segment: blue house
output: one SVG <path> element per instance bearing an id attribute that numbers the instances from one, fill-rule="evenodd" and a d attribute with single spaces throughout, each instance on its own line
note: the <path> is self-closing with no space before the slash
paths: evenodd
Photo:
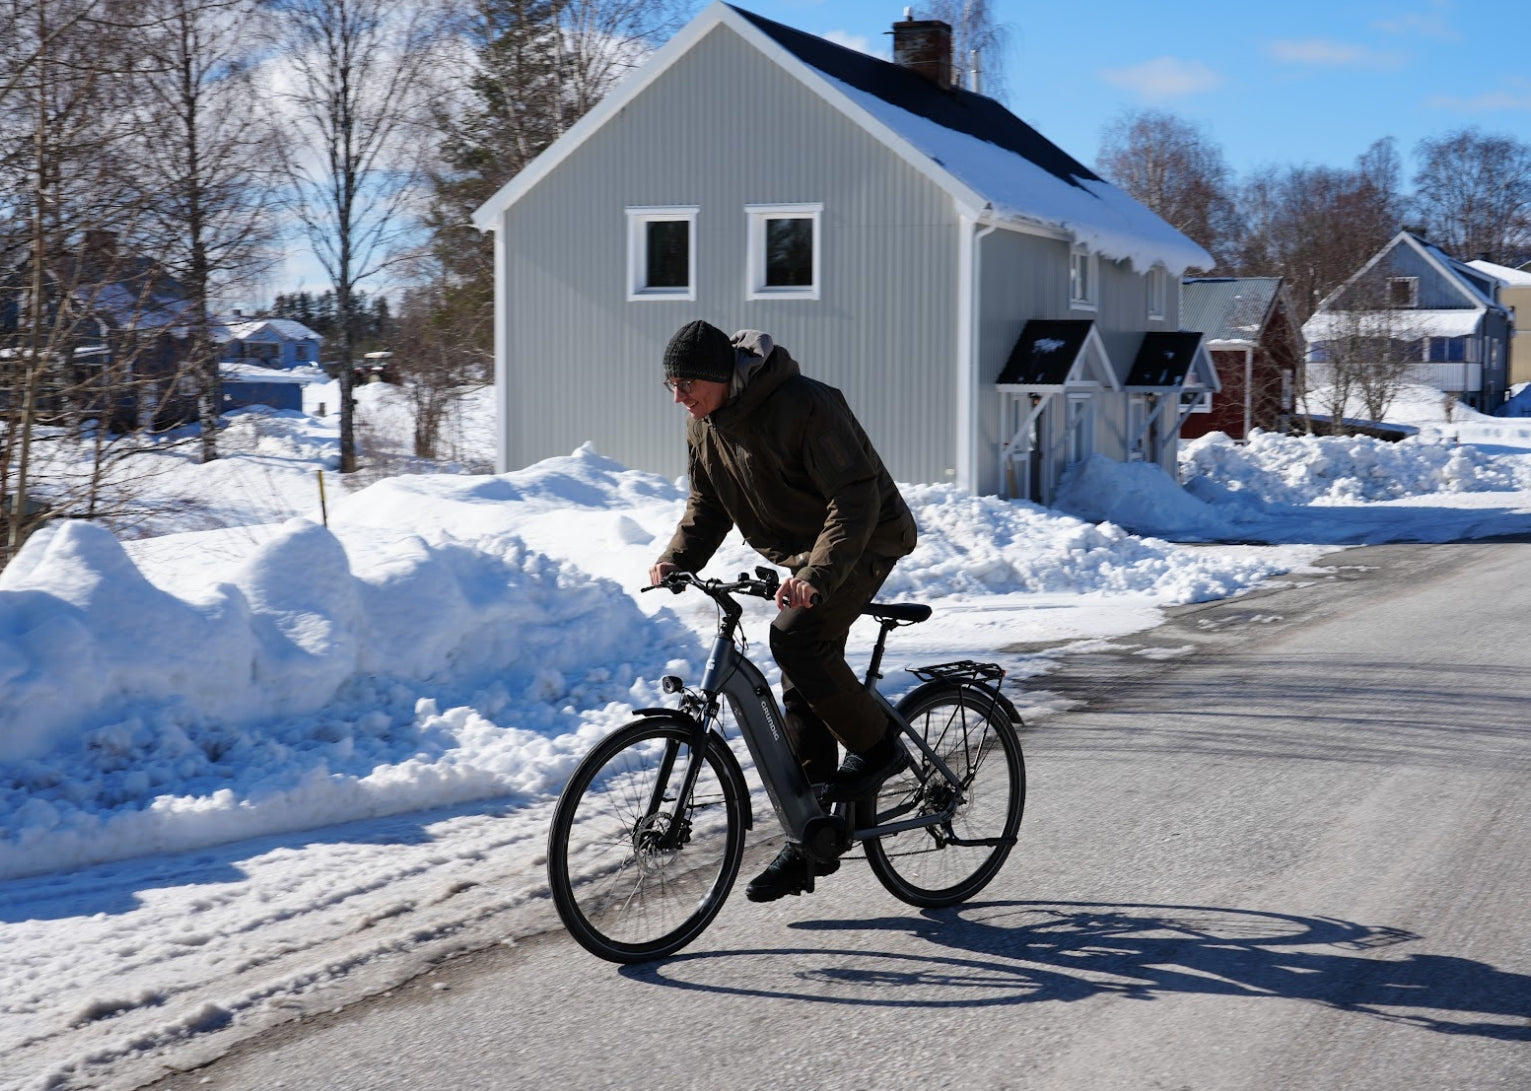
<path id="1" fill-rule="evenodd" d="M 318 365 L 322 337 L 295 320 L 272 318 L 244 318 L 236 311 L 233 317 L 223 322 L 215 329 L 214 337 L 222 346 L 220 362 L 250 364 L 263 367 L 287 370 L 296 367 Z"/>

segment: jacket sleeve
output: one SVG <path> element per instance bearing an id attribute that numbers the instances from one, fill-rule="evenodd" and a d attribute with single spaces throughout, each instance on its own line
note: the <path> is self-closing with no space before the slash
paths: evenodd
<path id="1" fill-rule="evenodd" d="M 711 558 L 732 527 L 733 522 L 719 500 L 704 467 L 693 445 L 688 454 L 690 490 L 685 511 L 670 542 L 658 561 L 672 563 L 685 572 L 699 572 Z"/>
<path id="2" fill-rule="evenodd" d="M 877 471 L 865 448 L 865 441 L 846 407 L 821 403 L 805 430 L 804 463 L 812 480 L 827 502 L 825 522 L 808 557 L 807 565 L 795 573 L 826 596 L 832 595 L 864 552 L 880 517 L 880 498 Z"/>

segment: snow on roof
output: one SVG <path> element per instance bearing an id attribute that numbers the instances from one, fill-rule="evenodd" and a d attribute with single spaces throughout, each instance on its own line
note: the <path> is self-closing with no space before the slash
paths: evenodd
<path id="1" fill-rule="evenodd" d="M 264 318 L 225 323 L 213 331 L 213 336 L 216 341 L 263 339 L 260 334 L 268 332 L 275 335 L 277 340 L 322 340 L 321 336 L 301 323 L 294 320 L 277 318 Z"/>
<path id="2" fill-rule="evenodd" d="M 1342 336 L 1388 336 L 1409 340 L 1425 337 L 1449 337 L 1468 336 L 1477 332 L 1484 312 L 1478 309 L 1463 308 L 1444 310 L 1395 310 L 1371 312 L 1317 312 L 1303 325 L 1303 334 L 1309 341 L 1324 340 Z"/>
<path id="3" fill-rule="evenodd" d="M 943 89 L 914 72 L 738 8 L 730 8 L 794 56 L 826 77 L 833 87 L 991 205 L 998 219 L 1055 229 L 1111 259 L 1130 259 L 1140 270 L 1162 261 L 1177 277 L 1190 265 L 1210 268 L 1213 260 L 1205 251 L 1144 206 L 1099 177 L 994 100 L 958 87 Z"/>
<path id="4" fill-rule="evenodd" d="M 1478 259 L 1466 263 L 1467 265 L 1499 280 L 1506 286 L 1515 287 L 1531 287 L 1531 271 L 1512 268 Z"/>
<path id="5" fill-rule="evenodd" d="M 482 231 L 497 228 L 499 214 L 515 203 L 715 27 L 728 26 L 946 190 L 976 216 L 987 214 L 1003 226 L 1032 229 L 1081 243 L 1111 260 L 1127 259 L 1143 271 L 1160 262 L 1177 278 L 1188 266 L 1212 267 L 1211 255 L 1132 198 L 1100 178 L 992 99 L 959 88 L 941 89 L 909 70 L 721 2 L 704 10 L 623 83 L 474 212 L 473 221 Z"/>
<path id="6" fill-rule="evenodd" d="M 846 96 L 888 126 L 956 178 L 989 201 L 997 218 L 1018 224 L 1052 228 L 1112 260 L 1128 259 L 1142 271 L 1160 262 L 1177 278 L 1189 266 L 1211 268 L 1213 261 L 1208 253 L 1124 192 L 1093 176 L 1065 180 L 1034 161 L 1001 145 L 944 126 L 831 78 Z"/>

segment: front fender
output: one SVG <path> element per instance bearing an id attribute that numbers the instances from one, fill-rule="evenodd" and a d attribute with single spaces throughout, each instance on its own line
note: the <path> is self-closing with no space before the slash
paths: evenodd
<path id="1" fill-rule="evenodd" d="M 716 729 L 709 729 L 708 734 L 713 748 L 719 757 L 725 774 L 734 786 L 736 798 L 740 800 L 745 830 L 753 829 L 753 813 L 749 788 L 741 767 L 726 739 Z M 698 726 L 696 720 L 684 711 L 671 708 L 648 708 L 635 710 L 635 714 L 642 718 L 662 718 L 681 722 L 693 730 Z"/>

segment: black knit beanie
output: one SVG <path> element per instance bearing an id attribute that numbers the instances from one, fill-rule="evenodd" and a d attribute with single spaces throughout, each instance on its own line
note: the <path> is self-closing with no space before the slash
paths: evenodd
<path id="1" fill-rule="evenodd" d="M 727 383 L 732 381 L 735 372 L 736 352 L 728 336 L 721 330 L 702 320 L 694 320 L 681 328 L 673 335 L 666 348 L 663 361 L 665 378 L 675 380 L 707 380 Z"/>

